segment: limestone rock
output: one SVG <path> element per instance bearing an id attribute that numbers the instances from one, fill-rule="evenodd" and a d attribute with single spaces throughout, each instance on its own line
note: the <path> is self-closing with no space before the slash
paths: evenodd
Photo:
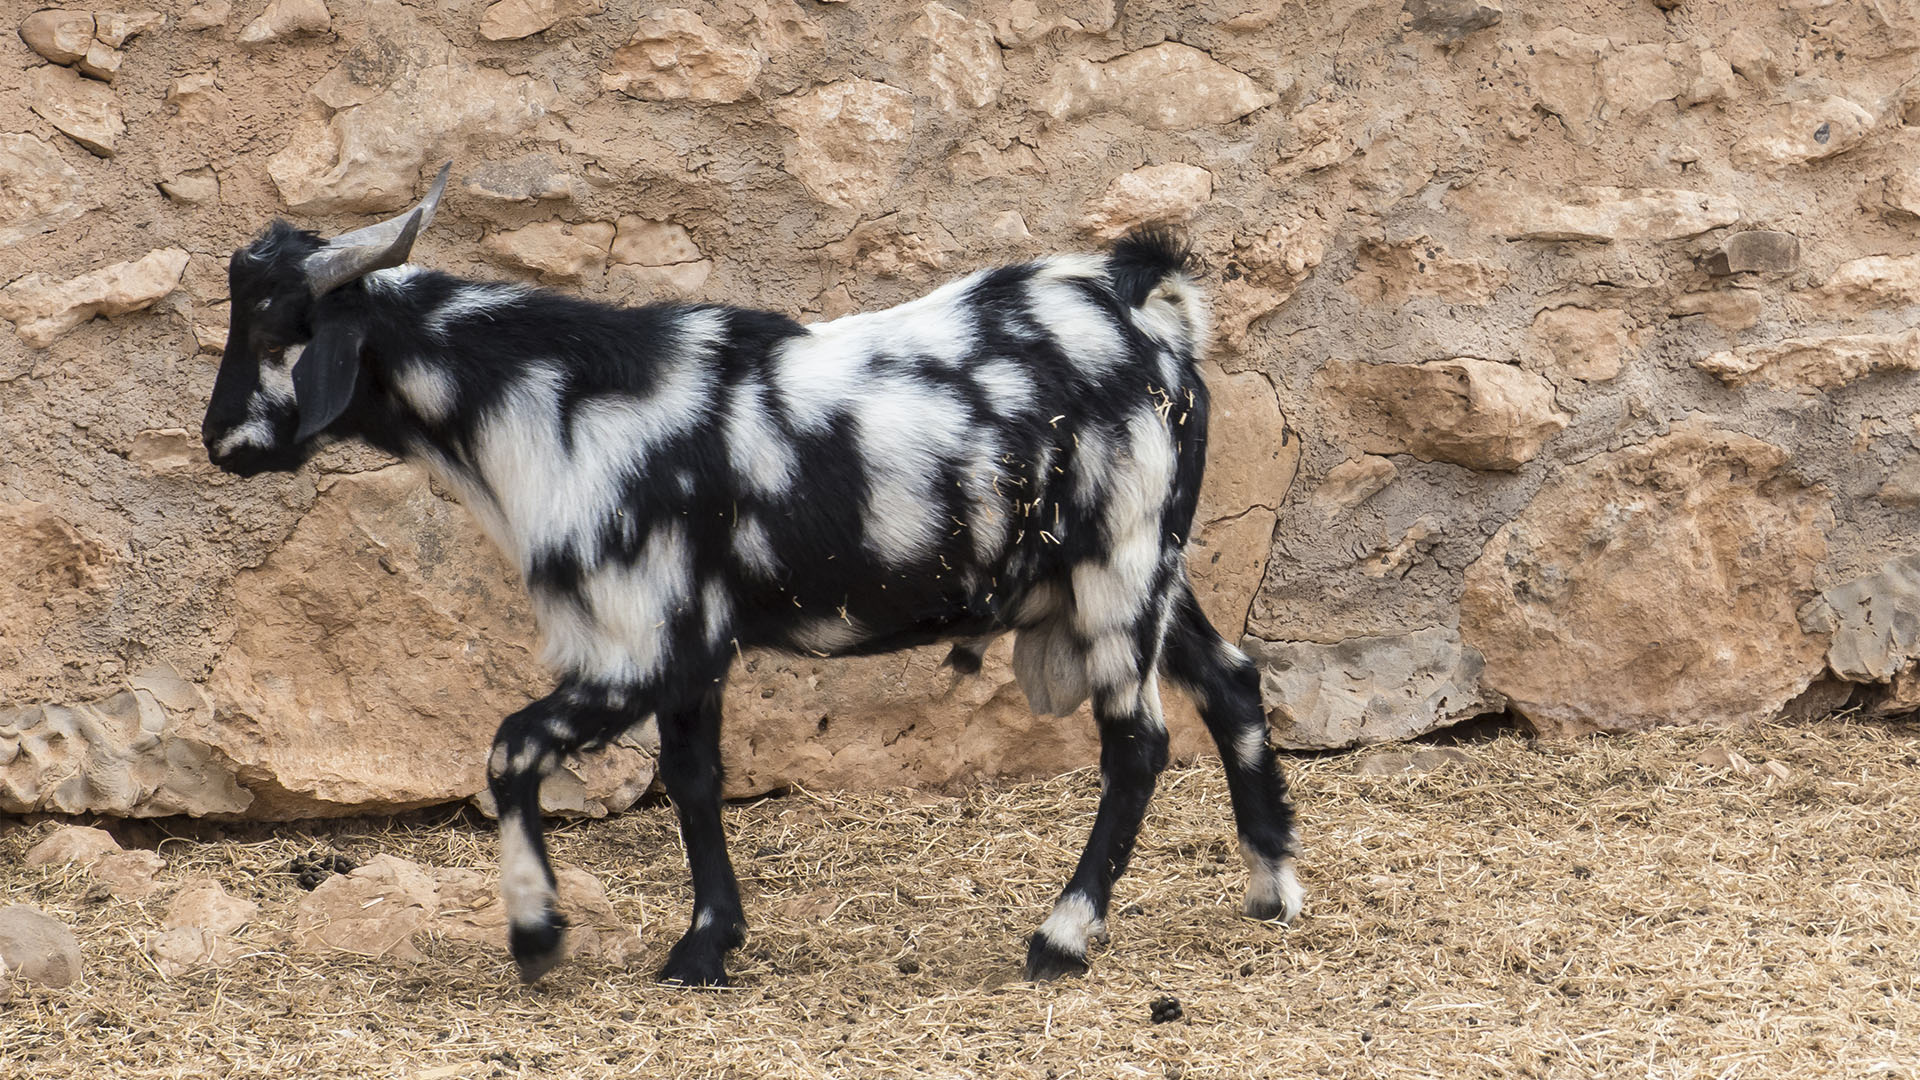
<path id="1" fill-rule="evenodd" d="M 1363 301 L 1398 305 L 1414 297 L 1432 296 L 1450 303 L 1486 304 L 1509 279 L 1508 271 L 1498 265 L 1453 256 L 1431 238 L 1423 235 L 1393 242 L 1376 239 L 1362 240 L 1357 253 L 1357 272 L 1344 285 Z"/>
<path id="2" fill-rule="evenodd" d="M 118 49 L 134 36 L 161 28 L 165 23 L 165 16 L 160 12 L 148 10 L 135 12 L 95 12 L 95 35 L 98 41 L 111 48 Z"/>
<path id="3" fill-rule="evenodd" d="M 535 223 L 515 230 L 491 234 L 483 241 L 482 248 L 489 256 L 506 265 L 532 271 L 549 281 L 575 282 L 600 274 L 605 268 L 609 246 L 614 239 L 615 227 L 611 222 L 587 222 L 575 224 L 553 220 Z"/>
<path id="4" fill-rule="evenodd" d="M 1842 311 L 1920 304 L 1920 255 L 1900 256 L 1872 256 L 1853 260 L 1843 264 L 1827 277 L 1817 294 L 1821 301 Z"/>
<path id="5" fill-rule="evenodd" d="M 176 247 L 152 251 L 137 261 L 114 264 L 63 282 L 50 282 L 34 272 L 0 290 L 0 317 L 13 321 L 21 341 L 33 348 L 44 348 L 64 334 L 97 315 L 116 316 L 146 308 L 175 289 L 187 264 L 188 253 Z"/>
<path id="6" fill-rule="evenodd" d="M 1369 453 L 1409 453 L 1423 460 L 1445 461 L 1475 469 L 1512 470 L 1535 457 L 1546 440 L 1566 426 L 1570 418 L 1555 407 L 1552 386 L 1542 376 L 1509 366 L 1470 357 L 1413 364 L 1369 364 L 1340 361 L 1328 365 L 1321 376 L 1349 416 L 1350 444 Z"/>
<path id="7" fill-rule="evenodd" d="M 1830 635 L 1826 664 L 1841 679 L 1856 682 L 1887 682 L 1908 668 L 1920 654 L 1920 555 L 1910 555 L 1886 561 L 1877 573 L 1861 576 L 1828 589 L 1799 613 L 1800 624 L 1808 633 Z"/>
<path id="8" fill-rule="evenodd" d="M 331 16 L 323 0 L 270 0 L 264 12 L 241 30 L 236 39 L 241 45 L 258 46 L 299 36 L 325 33 L 331 29 Z"/>
<path id="9" fill-rule="evenodd" d="M 289 208 L 302 214 L 394 211 L 414 202 L 431 155 L 435 167 L 456 145 L 466 152 L 491 140 L 508 140 L 543 116 L 554 93 L 549 83 L 469 64 L 432 28 L 423 24 L 411 10 L 389 0 L 374 0 L 365 8 L 366 28 L 349 30 L 356 42 L 345 59 L 314 88 L 314 96 L 336 111 L 326 120 L 307 118 L 296 124 L 289 143 L 267 161 L 267 172 Z"/>
<path id="10" fill-rule="evenodd" d="M 1499 695 L 1481 689 L 1482 657 L 1451 628 L 1437 627 L 1404 634 L 1353 638 L 1331 645 L 1308 642 L 1271 642 L 1251 636 L 1240 644 L 1260 669 L 1262 694 L 1274 729 L 1274 744 L 1291 749 L 1329 749 L 1406 739 L 1480 713 L 1500 710 L 1504 704 Z"/>
<path id="11" fill-rule="evenodd" d="M 120 844 L 105 830 L 82 826 L 62 826 L 27 851 L 23 862 L 28 866 L 77 864 L 88 867 L 104 856 L 122 851 Z"/>
<path id="12" fill-rule="evenodd" d="M 175 79 L 165 98 L 183 125 L 209 127 L 220 115 L 225 106 L 225 97 L 219 92 L 217 72 L 210 70 L 186 74 Z"/>
<path id="13" fill-rule="evenodd" d="M 480 37 L 490 41 L 518 40 L 549 29 L 561 20 L 598 14 L 604 10 L 604 0 L 501 0 L 486 9 L 479 24 Z"/>
<path id="14" fill-rule="evenodd" d="M 204 31 L 224 26 L 232 12 L 232 0 L 201 0 L 188 8 L 182 13 L 178 25 L 180 29 L 190 32 Z"/>
<path id="15" fill-rule="evenodd" d="M 34 12 L 23 20 L 19 29 L 20 36 L 30 48 L 55 64 L 71 65 L 82 59 L 95 41 L 95 17 L 91 12 L 59 9 L 47 9 Z"/>
<path id="16" fill-rule="evenodd" d="M 102 157 L 114 157 L 118 140 L 126 131 L 119 104 L 109 87 L 85 78 L 65 68 L 49 66 L 35 69 L 30 76 L 32 109 L 56 128 L 96 155 Z"/>
<path id="17" fill-rule="evenodd" d="M 1775 389 L 1796 391 L 1806 394 L 1839 387 L 1876 372 L 1920 370 L 1920 328 L 1897 333 L 1844 335 L 1819 338 L 1796 338 L 1770 343 L 1747 345 L 1709 355 L 1697 361 L 1697 366 L 1735 387 L 1757 383 Z"/>
<path id="18" fill-rule="evenodd" d="M 381 853 L 348 874 L 331 876 L 298 901 L 292 913 L 292 937 L 295 948 L 304 952 L 341 951 L 358 955 L 416 961 L 423 958 L 412 938 L 424 929 L 438 908 L 437 886 L 424 866 Z"/>
<path id="19" fill-rule="evenodd" d="M 1826 491 L 1805 486 L 1789 471 L 1786 451 L 1748 436 L 1691 422 L 1647 443 L 1593 457 L 1550 476 L 1526 508 L 1502 527 L 1467 571 L 1461 603 L 1460 637 L 1486 657 L 1482 684 L 1504 695 L 1538 733 L 1554 736 L 1637 729 L 1670 722 L 1738 724 L 1768 717 L 1804 690 L 1824 666 L 1825 642 L 1802 633 L 1794 614 L 1813 592 L 1814 575 L 1826 556 L 1826 532 L 1833 522 Z"/>
<path id="20" fill-rule="evenodd" d="M 1091 203 L 1083 219 L 1083 225 L 1099 237 L 1112 239 L 1139 225 L 1184 222 L 1212 197 L 1213 177 L 1206 169 L 1180 162 L 1144 166 L 1116 177 L 1101 195 Z"/>
<path id="21" fill-rule="evenodd" d="M 650 13 L 639 20 L 628 43 L 614 54 L 611 69 L 601 78 L 604 89 L 648 100 L 690 100 L 702 103 L 735 102 L 749 95 L 761 68 L 761 56 L 753 49 L 730 44 L 695 13 L 678 7 Z"/>
<path id="22" fill-rule="evenodd" d="M 691 297 L 700 291 L 712 273 L 715 264 L 710 260 L 703 259 L 694 262 L 653 266 L 615 263 L 609 269 L 609 275 L 620 287 L 617 294 L 647 301 Z"/>
<path id="23" fill-rule="evenodd" d="M 97 41 L 89 47 L 87 52 L 75 65 L 76 69 L 85 75 L 104 82 L 112 82 L 124 61 L 124 54 Z"/>
<path id="24" fill-rule="evenodd" d="M 1748 272 L 1785 273 L 1798 269 L 1801 247 L 1799 239 L 1790 233 L 1768 230 L 1749 230 L 1730 234 L 1719 250 L 1707 259 L 1704 267 L 1710 275 L 1721 276 Z"/>
<path id="25" fill-rule="evenodd" d="M 1199 49 L 1173 42 L 1164 42 L 1099 64 L 1076 58 L 1066 62 L 1036 101 L 1037 108 L 1057 123 L 1103 112 L 1118 112 L 1154 130 L 1181 130 L 1223 124 L 1275 103 L 1279 98 L 1243 74 L 1216 61 Z"/>
<path id="26" fill-rule="evenodd" d="M 554 867 L 559 908 L 570 922 L 565 947 L 570 958 L 596 958 L 618 967 L 635 967 L 644 957 L 644 948 L 634 928 L 619 917 L 597 876 L 576 866 L 557 862 Z M 433 936 L 500 949 L 506 940 L 506 915 L 499 898 L 498 885 L 487 875 L 461 868 L 433 868 L 431 872 L 437 887 L 438 910 L 427 929 Z"/>
<path id="27" fill-rule="evenodd" d="M 66 987 L 80 978 L 82 973 L 82 957 L 77 939 L 66 926 L 38 909 L 23 905 L 12 905 L 0 909 L 0 972 L 15 974 L 29 982 L 55 988 Z"/>
<path id="28" fill-rule="evenodd" d="M 1733 162 L 1747 167 L 1802 164 L 1840 154 L 1860 144 L 1871 130 L 1874 120 L 1872 114 L 1858 104 L 1838 96 L 1825 96 L 1789 103 L 1773 109 L 1731 147 Z"/>
<path id="29" fill-rule="evenodd" d="M 200 166 L 180 173 L 160 183 L 161 190 L 174 202 L 190 206 L 217 203 L 220 193 L 220 184 L 217 176 L 209 166 Z"/>
<path id="30" fill-rule="evenodd" d="M 1348 512 L 1385 488 L 1395 477 L 1397 470 L 1391 461 L 1383 457 L 1369 454 L 1347 460 L 1331 468 L 1313 492 L 1311 498 L 1314 505 L 1330 516 Z"/>
<path id="31" fill-rule="evenodd" d="M 696 262 L 702 259 L 700 250 L 684 227 L 673 222 L 654 220 L 630 215 L 619 218 L 616 235 L 611 243 L 611 256 L 615 262 L 657 267 Z"/>
<path id="32" fill-rule="evenodd" d="M 776 119 L 794 133 L 795 145 L 785 153 L 784 167 L 822 202 L 844 209 L 865 209 L 891 190 L 912 134 L 914 116 L 912 96 L 904 90 L 861 79 L 850 79 L 775 100 L 770 106 Z"/>
<path id="33" fill-rule="evenodd" d="M 1885 176 L 1882 182 L 1881 205 L 1890 217 L 1910 219 L 1920 217 L 1920 166 L 1893 170 Z"/>
<path id="34" fill-rule="evenodd" d="M 1498 25 L 1503 15 L 1502 0 L 1406 0 L 1404 10 L 1411 18 L 1411 27 L 1416 30 L 1434 34 L 1448 41 L 1456 40 L 1476 31 Z"/>
<path id="35" fill-rule="evenodd" d="M 47 143 L 30 134 L 0 134 L 0 247 L 10 247 L 85 213 L 90 207 L 84 198 L 85 188 L 78 173 Z"/>
<path id="36" fill-rule="evenodd" d="M 1636 353 L 1631 331 L 1634 324 L 1626 312 L 1615 309 L 1592 309 L 1570 306 L 1544 309 L 1535 318 L 1532 328 L 1530 359 L 1532 366 L 1547 373 L 1558 384 L 1564 380 L 1553 377 L 1558 375 L 1584 382 L 1608 382 L 1620 373 L 1624 361 Z"/>
<path id="37" fill-rule="evenodd" d="M 1211 307 L 1218 339 L 1231 349 L 1241 348 L 1253 323 L 1282 305 L 1322 261 L 1329 230 L 1326 221 L 1316 218 L 1301 218 L 1276 224 L 1259 235 L 1235 235 L 1219 281 L 1212 286 Z"/>
<path id="38" fill-rule="evenodd" d="M 233 588 L 238 628 L 207 682 L 219 710 L 185 731 L 226 755 L 256 800 L 250 817 L 280 819 L 393 811 L 465 799 L 484 787 L 484 765 L 494 729 L 502 718 L 547 691 L 548 677 L 535 658 L 532 622 L 514 573 L 482 538 L 466 510 L 434 496 L 422 476 L 404 465 L 333 478 L 286 541 L 260 566 L 240 573 Z"/>
<path id="39" fill-rule="evenodd" d="M 1726 289 L 1710 292 L 1686 294 L 1673 298 L 1670 310 L 1676 315 L 1702 315 L 1722 330 L 1733 331 L 1746 329 L 1757 324 L 1765 306 L 1756 292 L 1740 289 Z"/>
<path id="40" fill-rule="evenodd" d="M 186 884 L 170 903 L 162 921 L 165 928 L 200 927 L 221 935 L 230 935 L 258 915 L 259 903 L 232 896 L 226 892 L 219 883 L 211 879 L 198 879 Z"/>
<path id="41" fill-rule="evenodd" d="M 1272 552 L 1277 512 L 1262 506 L 1254 506 L 1234 516 L 1196 525 L 1186 551 L 1187 566 L 1196 598 L 1211 623 L 1231 642 L 1245 632 L 1253 599 L 1259 588 Z"/>
<path id="42" fill-rule="evenodd" d="M 159 889 L 155 876 L 166 867 L 163 858 L 153 851 L 135 849 L 106 853 L 91 863 L 88 875 L 116 899 L 127 900 L 143 899 Z"/>
<path id="43" fill-rule="evenodd" d="M 999 49 L 994 40 L 992 28 L 986 23 L 970 19 L 939 3 L 927 3 L 912 28 L 913 34 L 926 40 L 928 51 L 928 77 L 934 88 L 934 100 L 944 111 L 952 112 L 964 107 L 985 108 L 998 101 L 1004 76 Z"/>
<path id="44" fill-rule="evenodd" d="M 1302 443 L 1288 425 L 1268 377 L 1258 373 L 1227 374 L 1211 361 L 1202 361 L 1200 371 L 1209 390 L 1210 409 L 1208 462 L 1195 519 L 1203 525 L 1243 513 L 1254 506 L 1276 511 L 1286 499 L 1298 469 Z M 1168 419 L 1177 426 L 1185 413 L 1184 402 L 1176 401 Z"/>
<path id="45" fill-rule="evenodd" d="M 1683 190 L 1594 186 L 1547 189 L 1524 184 L 1508 186 L 1484 184 L 1461 196 L 1461 205 L 1498 235 L 1530 240 L 1669 240 L 1682 238 L 1738 222 L 1742 212 L 1736 198 Z"/>
<path id="46" fill-rule="evenodd" d="M 958 249 L 958 244 L 942 225 L 915 212 L 908 211 L 884 216 L 858 224 L 846 237 L 825 247 L 824 252 L 856 274 L 885 277 L 904 276 L 922 281 L 946 267 L 950 256 Z"/>
<path id="47" fill-rule="evenodd" d="M 575 197 L 577 184 L 562 165 L 554 163 L 546 154 L 533 154 L 509 161 L 483 163 L 462 177 L 460 183 L 466 193 L 488 200 L 503 203 L 528 203 L 540 201 L 569 199 Z"/>
<path id="48" fill-rule="evenodd" d="M 165 978 L 175 978 L 203 968 L 224 966 L 241 956 L 241 949 L 230 939 L 201 927 L 177 927 L 147 934 L 142 943 L 144 951 Z"/>

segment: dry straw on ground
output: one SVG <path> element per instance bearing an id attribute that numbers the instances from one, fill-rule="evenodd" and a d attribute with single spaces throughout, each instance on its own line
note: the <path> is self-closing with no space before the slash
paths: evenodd
<path id="1" fill-rule="evenodd" d="M 430 941 L 424 963 L 287 953 L 277 944 L 299 890 L 282 868 L 297 854 L 328 844 L 362 859 L 384 851 L 430 865 L 491 866 L 485 826 L 460 815 L 263 830 L 222 839 L 217 828 L 184 822 L 160 846 L 169 883 L 204 873 L 264 906 L 241 961 L 164 981 L 134 943 L 157 925 L 171 887 L 140 903 L 90 902 L 83 872 L 20 866 L 21 852 L 53 825 L 32 822 L 0 836 L 0 903 L 36 903 L 75 927 L 88 957 L 87 980 L 61 992 L 21 986 L 0 1010 L 0 1073 L 17 1077 L 738 1077 L 1701 1077 L 1920 1077 L 1920 727 L 1845 723 L 1815 728 L 1664 732 L 1567 744 L 1535 744 L 1511 734 L 1461 747 L 1461 756 L 1431 771 L 1375 777 L 1355 770 L 1366 754 L 1295 762 L 1307 846 L 1308 916 L 1293 929 L 1249 922 L 1233 914 L 1244 883 L 1214 762 L 1168 773 L 1091 977 L 1039 987 L 1016 980 L 1022 943 L 1067 872 L 1093 813 L 1093 774 L 960 794 L 794 795 L 731 808 L 728 819 L 754 929 L 733 966 L 740 988 L 711 994 L 654 987 L 644 971 L 569 964 L 535 990 L 517 987 L 503 951 Z M 597 871 L 657 965 L 687 914 L 688 895 L 669 809 L 659 806 L 556 830 L 558 855 Z M 1150 1003 L 1177 996 L 1185 1018 L 1153 1025 Z"/>

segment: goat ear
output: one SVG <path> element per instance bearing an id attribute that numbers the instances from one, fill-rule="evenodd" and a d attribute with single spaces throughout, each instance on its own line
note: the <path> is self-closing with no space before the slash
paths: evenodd
<path id="1" fill-rule="evenodd" d="M 324 326 L 309 343 L 293 367 L 292 377 L 299 420 L 296 442 L 305 442 L 339 418 L 353 397 L 361 365 L 360 354 L 367 334 L 362 326 L 352 321 L 333 321 Z"/>

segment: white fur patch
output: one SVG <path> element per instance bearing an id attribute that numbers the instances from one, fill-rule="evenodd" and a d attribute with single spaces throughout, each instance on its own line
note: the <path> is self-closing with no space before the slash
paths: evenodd
<path id="1" fill-rule="evenodd" d="M 716 579 L 708 581 L 702 588 L 701 599 L 703 620 L 706 639 L 710 647 L 716 647 L 727 640 L 731 626 L 732 603 L 723 583 Z"/>
<path id="2" fill-rule="evenodd" d="M 1122 363 L 1127 357 L 1125 342 L 1120 330 L 1109 314 L 1072 283 L 1072 278 L 1094 276 L 1069 272 L 1080 264 L 1070 261 L 1089 257 L 1061 257 L 1049 261 L 1028 285 L 1029 306 L 1032 317 L 1056 340 L 1071 363 L 1090 375 L 1105 373 Z M 1104 274 L 1105 259 L 1096 259 L 1097 274 Z"/>
<path id="3" fill-rule="evenodd" d="M 732 469 L 748 489 L 765 496 L 785 495 L 792 486 L 796 471 L 795 453 L 792 445 L 779 431 L 766 406 L 765 387 L 757 382 L 746 382 L 739 386 L 729 404 L 724 421 L 723 437 Z"/>
<path id="4" fill-rule="evenodd" d="M 530 834 L 518 811 L 502 811 L 499 824 L 501 848 L 500 862 L 502 900 L 510 922 L 515 925 L 525 926 L 542 924 L 554 904 L 555 896 L 543 869 Z"/>
<path id="5" fill-rule="evenodd" d="M 479 319 L 491 320 L 501 308 L 513 305 L 525 297 L 529 291 L 526 287 L 508 283 L 471 283 L 458 287 L 441 305 L 425 318 L 423 326 L 429 334 L 443 340 L 451 327 L 457 323 Z"/>
<path id="6" fill-rule="evenodd" d="M 1242 767 L 1250 767 L 1262 760 L 1265 755 L 1269 733 L 1267 725 L 1264 721 L 1256 725 L 1248 725 L 1235 735 L 1235 752 Z"/>
<path id="7" fill-rule="evenodd" d="M 734 555 L 741 565 L 759 578 L 770 579 L 778 575 L 780 564 L 769 537 L 758 518 L 750 515 L 743 515 L 733 529 L 732 544 Z"/>
<path id="8" fill-rule="evenodd" d="M 920 561 L 949 528 L 934 491 L 941 466 L 960 455 L 969 432 L 965 406 L 954 394 L 904 376 L 871 381 L 852 407 L 858 446 L 863 457 L 869 487 L 864 519 L 866 546 L 884 563 L 898 567 Z"/>
<path id="9" fill-rule="evenodd" d="M 811 617 L 797 621 L 789 632 L 789 638 L 796 647 L 830 654 L 851 646 L 864 639 L 864 630 L 852 619 Z"/>
<path id="10" fill-rule="evenodd" d="M 956 364 L 975 349 L 974 318 L 967 296 L 979 274 L 948 284 L 920 298 L 882 311 L 855 314 L 809 327 L 807 333 L 783 342 L 772 367 L 773 383 L 797 428 L 810 433 L 825 431 L 835 417 L 866 397 L 873 358 L 879 355 L 916 357 L 935 364 Z"/>
<path id="11" fill-rule="evenodd" d="M 1032 405 L 1036 390 L 1031 377 L 1018 365 L 1006 360 L 990 359 L 975 366 L 972 371 L 972 377 L 996 413 L 1003 416 L 1010 416 L 1024 411 Z"/>
<path id="12" fill-rule="evenodd" d="M 406 284 L 424 272 L 424 268 L 414 264 L 403 264 L 399 266 L 370 272 L 362 277 L 368 288 L 375 292 L 396 295 L 404 291 Z"/>
<path id="13" fill-rule="evenodd" d="M 693 594 L 691 553 L 683 523 L 670 519 L 654 528 L 639 556 L 631 565 L 607 564 L 589 574 L 580 584 L 587 610 L 585 614 L 567 598 L 536 598 L 536 609 L 546 636 L 545 659 L 560 670 L 588 675 L 602 682 L 636 682 L 655 676 L 669 659 L 672 621 Z"/>
<path id="14" fill-rule="evenodd" d="M 457 386 L 451 374 L 443 367 L 430 361 L 415 359 L 401 368 L 394 381 L 395 388 L 399 395 L 422 419 L 436 423 L 445 420 L 452 412 L 457 400 Z"/>
<path id="15" fill-rule="evenodd" d="M 1268 907 L 1277 902 L 1280 906 L 1279 922 L 1290 923 L 1298 916 L 1304 905 L 1304 891 L 1297 878 L 1293 858 L 1267 859 L 1254 853 L 1243 840 L 1240 846 L 1243 859 L 1248 866 L 1251 876 L 1247 897 L 1248 912 Z"/>
<path id="16" fill-rule="evenodd" d="M 1074 956 L 1085 957 L 1089 940 L 1105 933 L 1104 921 L 1096 917 L 1091 901 L 1079 892 L 1065 894 L 1057 902 L 1048 918 L 1039 929 L 1039 934 L 1060 951 Z"/>
<path id="17" fill-rule="evenodd" d="M 270 448 L 273 431 L 272 424 L 266 418 L 256 415 L 250 415 L 249 419 L 232 429 L 215 443 L 215 453 L 224 456 L 244 446 Z"/>

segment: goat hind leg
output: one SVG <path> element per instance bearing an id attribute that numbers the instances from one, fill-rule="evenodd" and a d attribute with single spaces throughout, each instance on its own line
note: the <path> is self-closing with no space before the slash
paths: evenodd
<path id="1" fill-rule="evenodd" d="M 727 853 L 721 818 L 722 779 L 719 741 L 722 692 L 717 682 L 693 707 L 659 712 L 661 738 L 659 773 L 678 815 L 694 887 L 694 912 L 688 932 L 674 945 L 659 975 L 659 981 L 690 986 L 715 987 L 728 985 L 723 963 L 728 952 L 743 943 L 745 927 L 736 878 Z"/>

